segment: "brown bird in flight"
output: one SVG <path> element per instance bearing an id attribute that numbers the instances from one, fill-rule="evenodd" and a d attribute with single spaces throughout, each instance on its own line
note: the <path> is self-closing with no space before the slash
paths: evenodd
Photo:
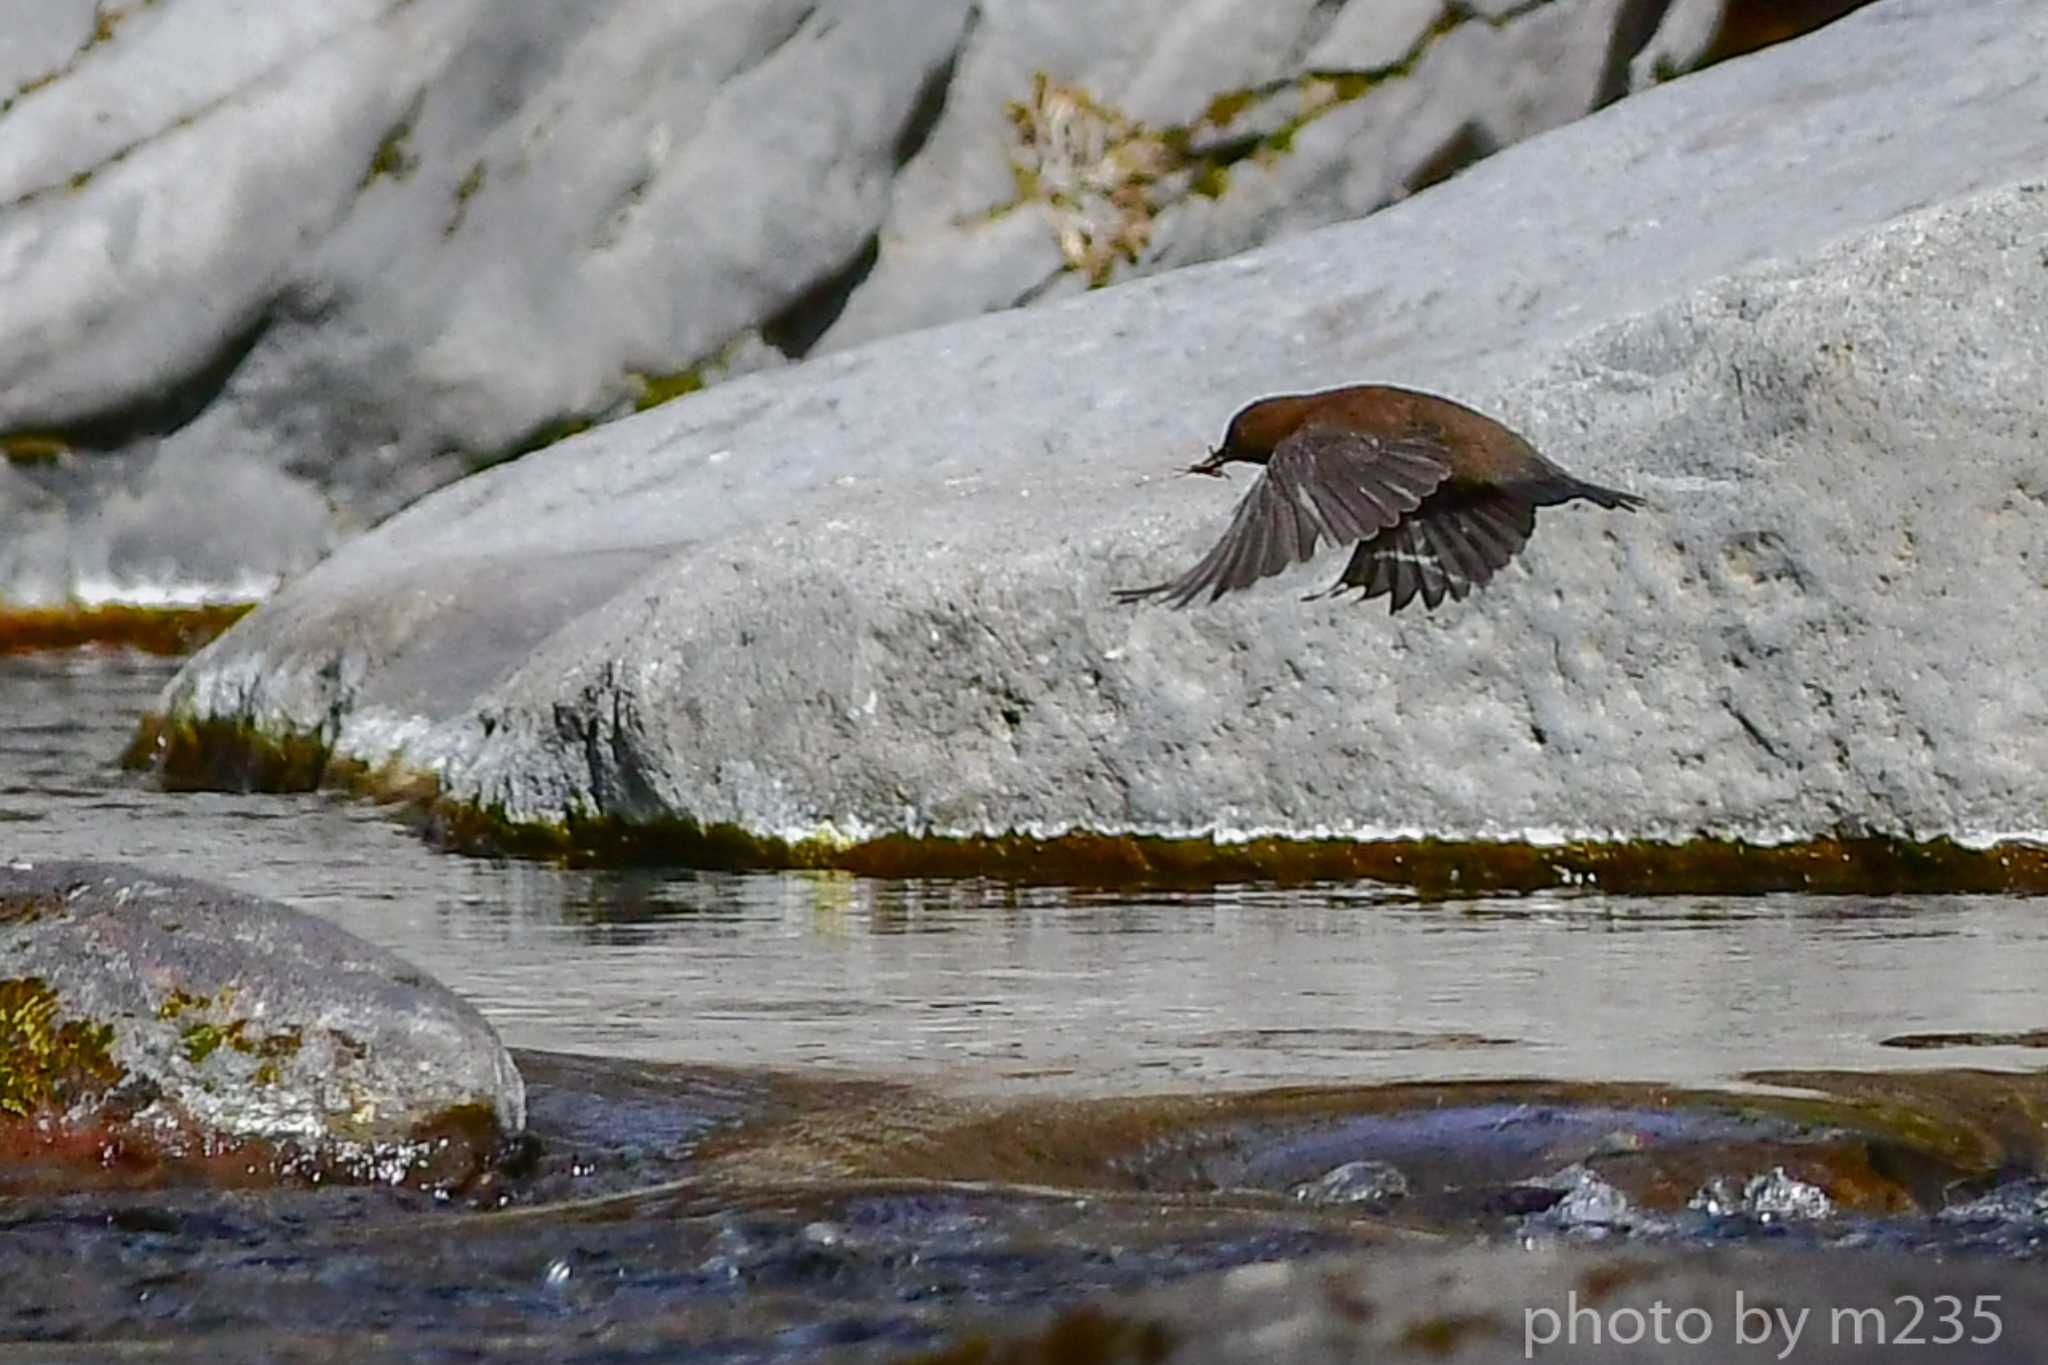
<path id="1" fill-rule="evenodd" d="M 1153 586 L 1116 592 L 1122 603 L 1158 597 L 1175 607 L 1243 588 L 1313 556 L 1320 540 L 1357 546 L 1336 584 L 1306 601 L 1356 590 L 1361 600 L 1387 595 L 1393 613 L 1419 596 L 1431 611 L 1447 598 L 1460 601 L 1506 565 L 1532 535 L 1537 508 L 1583 498 L 1611 510 L 1643 506 L 1642 498 L 1577 479 L 1542 457 L 1527 440 L 1490 417 L 1442 397 L 1391 386 L 1360 385 L 1307 394 L 1274 396 L 1251 403 L 1232 417 L 1222 445 L 1186 472 L 1222 477 L 1225 464 L 1241 461 L 1265 466 L 1216 546 L 1185 575 Z"/>

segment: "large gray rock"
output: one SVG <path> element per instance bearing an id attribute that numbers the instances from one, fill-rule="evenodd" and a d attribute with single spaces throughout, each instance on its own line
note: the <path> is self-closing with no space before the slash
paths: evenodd
<path id="1" fill-rule="evenodd" d="M 820 344 L 826 349 L 1076 290 L 1088 279 L 1122 278 L 1215 258 L 1322 225 L 1361 216 L 1500 148 L 1582 116 L 1628 92 L 1628 62 L 1665 6 L 1603 0 L 1445 7 L 1434 0 L 1356 1 L 1340 8 L 1297 1 L 1124 2 L 1118 21 L 1085 35 L 1053 18 L 1066 4 L 1042 0 L 992 8 L 965 45 L 945 117 L 902 174 L 874 268 Z M 1707 49 L 1660 48 L 1688 70 Z M 1022 146 L 1012 105 L 1030 113 L 1033 139 Z M 1041 70 L 1054 79 L 1034 95 L 1031 74 Z"/>
<path id="2" fill-rule="evenodd" d="M 477 1010 L 399 958 L 313 916 L 200 882 L 110 863 L 0 863 L 0 993 L 8 1007 L 0 1024 L 0 1121 L 31 1119 L 113 1131 L 191 1156 L 251 1138 L 293 1150 L 333 1171 L 397 1180 L 439 1157 L 422 1146 L 430 1129 L 483 1114 L 483 1141 L 525 1125 L 524 1085 L 508 1053 Z"/>
<path id="3" fill-rule="evenodd" d="M 22 470 L 49 498 L 0 502 L 0 594 L 18 600 L 124 583 L 235 582 L 298 568 L 335 541 L 559 420 L 628 406 L 651 380 L 708 363 L 859 254 L 885 213 L 900 146 L 927 84 L 946 68 L 969 0 L 732 0 L 603 6 L 439 0 L 241 5 L 192 0 L 131 7 L 101 21 L 32 0 L 33 23 L 0 16 L 11 63 L 42 66 L 13 90 L 0 129 L 0 433 L 62 431 L 79 451 Z M 15 62 L 14 36 L 26 23 L 29 53 Z"/>
<path id="4" fill-rule="evenodd" d="M 562 5 L 535 0 L 281 0 L 252 13 L 228 0 L 167 0 L 118 8 L 76 0 L 0 0 L 0 481 L 0 601 L 261 594 L 353 532 L 471 469 L 644 401 L 810 349 L 833 318 L 827 346 L 1082 290 L 1091 276 L 1157 270 L 1363 212 L 1474 156 L 1615 99 L 1667 0 L 1489 0 L 1460 21 L 1434 3 L 1286 0 L 700 0 L 677 4 Z M 1048 142 L 1029 153 L 1006 111 L 1053 77 L 1036 110 Z M 1699 60 L 1704 47 L 1659 46 L 1664 70 Z M 1099 168 L 1093 151 L 1112 124 L 1128 144 Z M 1011 205 L 1021 156 L 1039 188 Z M 1272 139 L 1299 123 L 1292 153 Z"/>
<path id="5" fill-rule="evenodd" d="M 792 838 L 1094 829 L 1188 834 L 1776 836 L 1844 830 L 1975 837 L 2048 827 L 2048 724 L 2035 656 L 2048 522 L 2040 513 L 2048 195 L 1981 188 L 2048 169 L 2036 131 L 2048 15 L 2028 0 L 1970 6 L 1995 45 L 1939 0 L 1894 0 L 1809 39 L 1661 89 L 1503 156 L 1368 221 L 1079 301 L 919 334 L 718 389 L 467 481 L 395 518 L 309 574 L 187 665 L 165 698 L 172 713 L 318 737 L 346 757 L 434 772 L 448 796 L 522 820 L 687 817 Z M 1649 495 L 1648 513 L 1549 512 L 1522 566 L 1467 603 L 1429 618 L 1292 599 L 1335 575 L 1335 563 L 1202 610 L 1115 609 L 1109 592 L 1183 567 L 1221 530 L 1234 489 L 1168 477 L 1251 396 L 1371 377 L 1449 391 L 1503 415 L 1576 472 Z"/>

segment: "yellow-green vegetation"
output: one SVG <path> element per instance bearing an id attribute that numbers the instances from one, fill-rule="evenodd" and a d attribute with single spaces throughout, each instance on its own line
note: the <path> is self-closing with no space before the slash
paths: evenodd
<path id="1" fill-rule="evenodd" d="M 214 1016 L 192 1020 L 180 1030 L 180 1042 L 186 1059 L 196 1065 L 203 1062 L 223 1045 L 240 1054 L 264 1058 L 253 1079 L 258 1084 L 274 1083 L 280 1075 L 278 1060 L 297 1055 L 303 1043 L 301 1030 L 296 1027 L 252 1039 L 247 1034 L 249 1020 L 230 1014 L 235 990 L 226 986 L 215 996 L 195 995 L 176 989 L 167 994 L 157 1009 L 158 1018 L 169 1023 L 190 1014 Z"/>
<path id="2" fill-rule="evenodd" d="M 1086 275 L 1094 285 L 1107 283 L 1118 260 L 1135 262 L 1149 241 L 1153 217 L 1162 206 L 1185 195 L 1186 157 L 1164 130 L 1153 130 L 1092 97 L 1085 89 L 1036 72 L 1029 98 L 1011 103 L 1006 111 L 1017 140 L 1010 159 L 1019 200 L 1039 201 L 1048 212 L 1066 267 Z"/>
<path id="3" fill-rule="evenodd" d="M 246 1036 L 248 1020 L 234 1019 L 224 1023 L 201 1021 L 190 1024 L 181 1030 L 180 1041 L 187 1060 L 195 1064 L 202 1063 L 223 1045 L 240 1054 L 260 1057 L 265 1060 L 254 1078 L 258 1084 L 274 1083 L 279 1074 L 277 1060 L 297 1055 L 303 1043 L 301 1032 L 295 1028 L 253 1039 Z"/>
<path id="4" fill-rule="evenodd" d="M 487 453 L 473 457 L 470 462 L 470 472 L 479 472 L 517 459 L 589 430 L 594 423 L 588 416 L 563 416 L 543 422 L 503 450 L 495 454 Z"/>
<path id="5" fill-rule="evenodd" d="M 293 792 L 329 789 L 425 811 L 438 797 L 438 784 L 431 774 L 414 772 L 389 764 L 374 768 L 352 760 L 333 758 L 325 739 L 316 733 L 299 733 L 280 739 L 262 733 L 246 722 L 196 721 L 189 718 L 170 719 L 146 714 L 122 756 L 121 763 L 131 770 L 150 770 L 167 789 Z"/>
<path id="6" fill-rule="evenodd" d="M 1258 92 L 1250 90 L 1238 90 L 1216 95 L 1205 108 L 1198 122 L 1216 128 L 1226 128 L 1257 102 Z"/>
<path id="7" fill-rule="evenodd" d="M 1502 28 L 1552 0 L 1529 0 L 1500 14 L 1478 15 L 1462 4 L 1451 2 L 1400 58 L 1385 67 L 1368 70 L 1316 70 L 1266 86 L 1218 92 L 1191 123 L 1153 128 L 1133 119 L 1080 86 L 1035 72 L 1029 96 L 1006 106 L 1015 139 L 1010 155 L 1014 199 L 989 211 L 995 217 L 1028 203 L 1039 203 L 1048 214 L 1066 266 L 1096 286 L 1109 283 L 1119 262 L 1135 265 L 1149 243 L 1157 215 L 1192 195 L 1217 199 L 1229 190 L 1228 168 L 1243 159 L 1267 160 L 1292 153 L 1297 135 L 1310 124 L 1382 86 L 1409 76 L 1437 41 L 1469 21 Z M 1292 113 L 1264 132 L 1234 137 L 1231 127 L 1260 105 L 1291 99 Z"/>
<path id="8" fill-rule="evenodd" d="M 253 607 L 254 603 L 223 603 L 180 607 L 141 607 L 119 604 L 71 604 L 51 607 L 11 608 L 0 604 L 0 656 L 71 649 L 96 645 L 130 648 L 162 656 L 188 655 L 218 636 Z"/>
<path id="9" fill-rule="evenodd" d="M 394 125 L 379 143 L 359 184 L 358 191 L 366 189 L 381 177 L 388 177 L 396 181 L 404 181 L 417 166 L 417 161 L 407 148 L 413 130 L 411 120 L 407 118 Z"/>
<path id="10" fill-rule="evenodd" d="M 135 13 L 152 8 L 157 4 L 159 0 L 136 0 L 133 4 L 113 6 L 102 3 L 95 5 L 94 24 L 91 35 L 81 49 L 81 53 L 113 40 L 121 23 Z"/>
<path id="11" fill-rule="evenodd" d="M 14 94 L 0 101 L 0 114 L 5 114 L 18 99 L 50 85 L 68 74 L 84 56 L 95 48 L 113 40 L 121 23 L 134 13 L 153 8 L 160 0 L 136 0 L 131 4 L 120 6 L 108 6 L 103 1 L 95 6 L 92 25 L 84 42 L 60 65 L 41 73 L 18 86 Z"/>
<path id="12" fill-rule="evenodd" d="M 0 980 L 0 1111 L 20 1118 L 51 1110 L 61 1111 L 117 1086 L 125 1073 L 109 1054 L 115 1035 L 111 1025 L 75 1019 L 58 1022 L 60 1003 L 56 994 L 41 978 L 31 976 Z"/>
<path id="13" fill-rule="evenodd" d="M 179 989 L 172 989 L 159 1005 L 157 1015 L 160 1020 L 170 1021 L 176 1019 L 189 1010 L 210 1010 L 214 1004 L 212 998 L 202 995 L 196 996 Z M 232 998 L 231 990 L 225 989 L 221 992 L 223 1006 Z"/>
<path id="14" fill-rule="evenodd" d="M 189 1025 L 181 1031 L 181 1042 L 186 1059 L 195 1064 L 201 1063 L 225 1041 L 231 1036 L 239 1042 L 243 1021 L 237 1021 L 227 1030 L 223 1030 L 220 1026 L 202 1022 Z"/>
<path id="15" fill-rule="evenodd" d="M 704 368 L 697 366 L 671 374 L 648 374 L 629 372 L 626 379 L 637 388 L 634 405 L 635 412 L 642 412 L 677 398 L 702 390 L 706 384 Z"/>
<path id="16" fill-rule="evenodd" d="M 484 160 L 477 160 L 456 187 L 454 195 L 455 207 L 443 230 L 444 238 L 453 237 L 465 220 L 470 200 L 480 191 L 485 181 L 486 167 Z"/>
<path id="17" fill-rule="evenodd" d="M 247 723 L 172 721 L 146 715 L 121 759 L 129 769 L 150 769 L 169 790 L 244 790 L 290 792 L 313 790 L 322 780 L 328 757 L 327 745 L 315 735 L 293 736 L 281 739 L 263 734 Z"/>
<path id="18" fill-rule="evenodd" d="M 623 379 L 632 392 L 633 412 L 642 412 L 702 390 L 710 383 L 714 372 L 728 364 L 739 343 L 726 345 L 704 362 L 672 373 L 624 372 Z M 517 459 L 589 430 L 596 423 L 587 415 L 571 415 L 545 421 L 500 454 L 480 456 L 470 463 L 473 472 Z"/>
<path id="19" fill-rule="evenodd" d="M 1355 840 L 1266 838 L 1235 842 L 1111 833 L 1074 833 L 1052 838 L 1011 835 L 964 837 L 891 834 L 858 841 L 829 835 L 790 841 L 723 824 L 686 819 L 631 823 L 597 812 L 575 812 L 559 822 L 523 821 L 444 796 L 430 774 L 329 761 L 325 741 L 316 734 L 269 736 L 247 723 L 146 717 L 124 760 L 131 766 L 150 768 L 169 789 L 301 791 L 322 787 L 413 807 L 433 836 L 449 846 L 476 854 L 526 856 L 580 866 L 668 865 L 718 869 L 830 869 L 877 877 L 985 876 L 1027 882 L 1091 885 L 1201 885 L 1244 880 L 1297 884 L 1328 880 L 1368 880 L 1407 887 L 1430 899 L 1592 887 L 1613 894 L 1751 894 L 1797 890 L 1821 894 L 2048 893 L 2048 846 L 2012 843 L 1974 849 L 1945 838 L 1919 842 L 1873 836 L 1835 836 L 1772 846 L 1709 837 L 1680 843 L 1590 840 L 1553 845 L 1448 839 Z"/>
<path id="20" fill-rule="evenodd" d="M 71 453 L 71 447 L 65 439 L 54 434 L 39 432 L 16 432 L 0 435 L 0 457 L 11 463 L 22 465 L 57 463 Z"/>

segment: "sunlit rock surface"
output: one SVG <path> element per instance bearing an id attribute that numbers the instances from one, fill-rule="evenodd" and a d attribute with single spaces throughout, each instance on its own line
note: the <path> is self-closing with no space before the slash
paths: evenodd
<path id="1" fill-rule="evenodd" d="M 1621 96 L 1669 0 L 1544 0 L 1476 5 L 1149 0 L 716 0 L 690 5 L 569 6 L 464 0 L 285 0 L 252 8 L 227 0 L 12 4 L 0 28 L 0 603 L 264 594 L 340 540 L 470 469 L 733 373 L 849 342 L 1209 257 L 1369 210 L 1481 155 Z M 1725 0 L 1708 0 L 1682 40 L 1658 36 L 1658 71 L 1673 74 L 1706 59 Z"/>
<path id="2" fill-rule="evenodd" d="M 858 254 L 882 217 L 923 90 L 944 73 L 967 17 L 968 0 L 738 0 L 694 6 L 569 7 L 441 0 L 243 6 L 216 0 L 171 0 L 121 9 L 68 6 L 29 25 L 42 62 L 0 92 L 0 433 L 56 434 L 0 478 L 0 593 L 34 600 L 101 580 L 227 582 L 301 567 L 336 540 L 471 468 L 583 420 L 680 388 Z"/>
<path id="3" fill-rule="evenodd" d="M 2048 13 L 2022 0 L 1969 7 L 1999 43 L 1960 40 L 1953 6 L 1894 0 L 1806 39 L 1668 86 L 1502 155 L 1373 219 L 1064 305 L 939 329 L 728 385 L 466 481 L 387 522 L 297 582 L 187 666 L 165 699 L 171 714 L 315 740 L 346 759 L 436 775 L 445 798 L 515 821 L 686 819 L 794 839 L 1086 829 L 1170 834 L 1771 839 L 1836 831 L 1976 839 L 2048 827 L 2048 704 L 2037 665 L 2048 534 L 2042 466 L 2048 210 L 2037 101 Z M 1255 395 L 1370 378 L 1445 390 L 1502 416 L 1577 473 L 1648 496 L 1645 512 L 1548 511 L 1526 556 L 1484 593 L 1432 616 L 1294 599 L 1336 575 L 1333 557 L 1262 590 L 1182 613 L 1111 606 L 1111 588 L 1158 580 L 1207 548 L 1243 486 L 1169 477 Z"/>
<path id="4" fill-rule="evenodd" d="M 14 1159 L 55 1159 L 76 1146 L 89 1171 L 134 1148 L 150 1161 L 199 1166 L 253 1141 L 293 1171 L 397 1182 L 428 1168 L 458 1176 L 488 1156 L 492 1141 L 525 1125 L 524 1085 L 510 1057 L 479 1012 L 399 958 L 311 915 L 209 884 L 115 864 L 47 862 L 0 864 L 0 1142 Z M 448 1158 L 449 1142 L 472 1148 Z"/>

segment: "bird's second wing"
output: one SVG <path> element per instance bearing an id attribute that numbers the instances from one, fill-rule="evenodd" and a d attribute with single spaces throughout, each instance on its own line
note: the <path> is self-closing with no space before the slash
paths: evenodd
<path id="1" fill-rule="evenodd" d="M 1177 608 L 1207 594 L 1210 601 L 1312 557 L 1321 538 L 1340 545 L 1369 539 L 1396 525 L 1450 474 L 1448 458 L 1440 446 L 1421 438 L 1390 441 L 1337 428 L 1308 426 L 1280 443 L 1262 474 L 1238 506 L 1226 533 L 1202 560 L 1180 577 L 1151 587 L 1117 591 L 1117 599 L 1128 602 L 1157 596 Z"/>
<path id="2" fill-rule="evenodd" d="M 1426 610 L 1433 610 L 1447 597 L 1456 601 L 1485 584 L 1521 550 L 1534 530 L 1536 509 L 1525 501 L 1493 491 L 1468 492 L 1452 487 L 1417 515 L 1360 543 L 1335 585 L 1311 598 L 1330 597 L 1355 589 L 1360 600 L 1388 596 L 1390 612 L 1399 612 L 1419 594 Z"/>

